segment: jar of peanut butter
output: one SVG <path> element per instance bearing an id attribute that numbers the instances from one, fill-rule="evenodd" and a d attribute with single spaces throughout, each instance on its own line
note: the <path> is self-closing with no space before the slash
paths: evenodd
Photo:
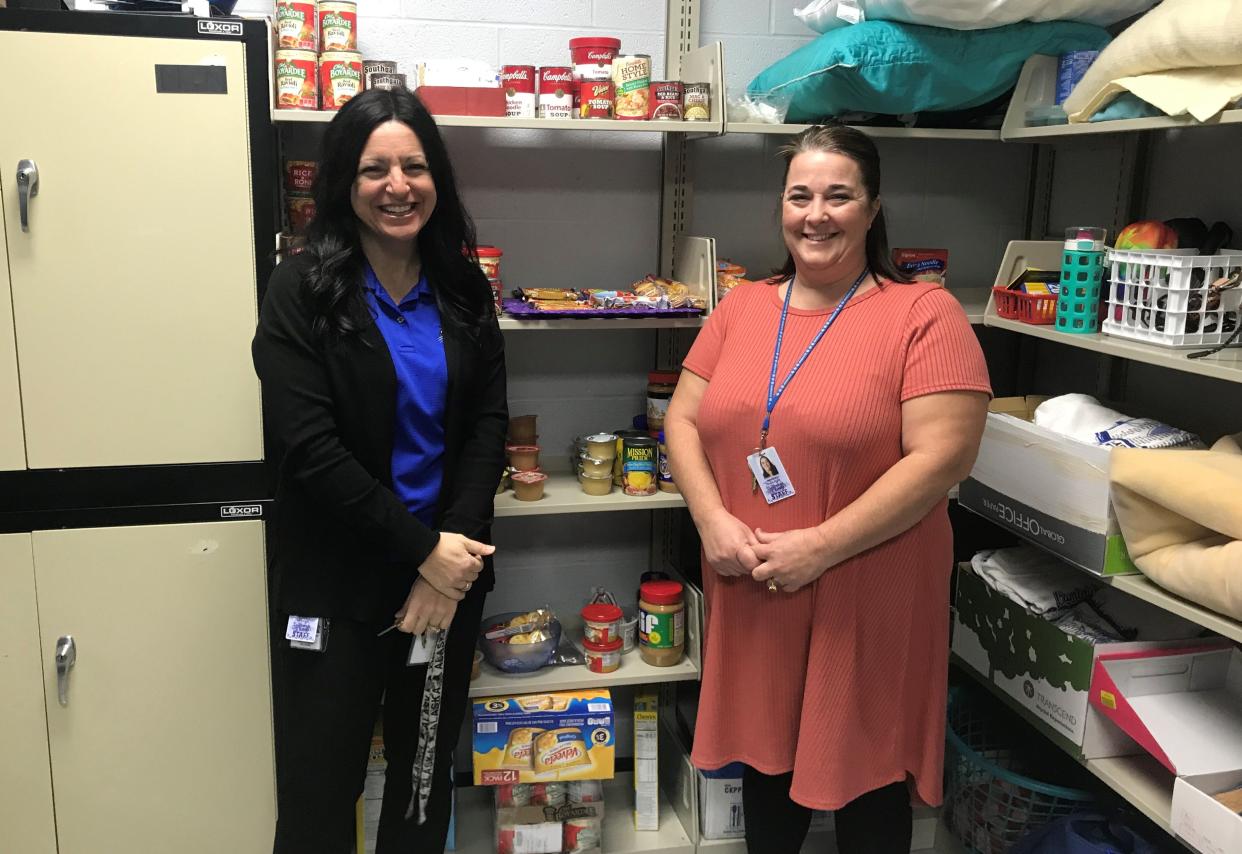
<path id="1" fill-rule="evenodd" d="M 639 648 L 642 659 L 649 665 L 660 667 L 674 666 L 680 662 L 683 656 L 685 639 L 683 589 L 682 584 L 675 581 L 652 581 L 641 584 L 639 607 Z"/>

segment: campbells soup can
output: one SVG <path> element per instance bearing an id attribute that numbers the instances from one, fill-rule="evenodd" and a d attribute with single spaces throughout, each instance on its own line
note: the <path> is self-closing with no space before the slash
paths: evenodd
<path id="1" fill-rule="evenodd" d="M 536 70 L 534 66 L 516 65 L 507 65 L 502 67 L 501 78 L 501 85 L 505 92 L 506 106 L 506 117 L 534 118 L 536 114 Z"/>

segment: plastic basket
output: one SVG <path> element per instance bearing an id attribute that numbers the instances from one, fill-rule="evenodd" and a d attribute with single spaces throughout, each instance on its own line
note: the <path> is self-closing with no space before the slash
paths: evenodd
<path id="1" fill-rule="evenodd" d="M 1007 733 L 997 719 L 984 713 L 969 693 L 955 691 L 951 696 L 947 731 L 946 776 L 944 811 L 948 828 L 971 854 L 1005 854 L 1026 833 L 1056 818 L 1075 812 L 1095 799 L 1090 792 L 1042 782 L 1024 774 L 1028 764 L 1017 747 L 1024 739 L 1015 732 Z"/>
<path id="2" fill-rule="evenodd" d="M 1107 308 L 1102 330 L 1106 334 L 1133 339 L 1171 348 L 1210 346 L 1223 343 L 1242 322 L 1242 286 L 1213 292 L 1209 286 L 1221 279 L 1242 274 L 1242 251 L 1232 249 L 1214 256 L 1198 256 L 1166 251 L 1109 249 L 1107 253 L 1111 275 L 1107 293 Z"/>
<path id="3" fill-rule="evenodd" d="M 1030 324 L 1039 325 L 1052 324 L 1056 319 L 1057 296 L 1052 294 L 1029 294 L 1003 287 L 993 287 L 997 315 L 1003 318 L 1017 320 Z"/>

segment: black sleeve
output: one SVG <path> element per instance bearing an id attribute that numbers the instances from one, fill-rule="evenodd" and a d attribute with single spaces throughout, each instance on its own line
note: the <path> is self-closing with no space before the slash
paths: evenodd
<path id="1" fill-rule="evenodd" d="M 305 263 L 292 259 L 279 265 L 271 278 L 252 345 L 252 356 L 261 384 L 266 434 L 277 442 L 282 455 L 281 476 L 289 478 L 321 506 L 363 536 L 381 546 L 400 561 L 419 567 L 436 546 L 440 535 L 417 520 L 394 493 L 378 481 L 342 443 L 334 414 L 335 405 L 321 346 L 312 330 L 312 314 L 303 296 L 301 284 Z"/>
<path id="2" fill-rule="evenodd" d="M 473 421 L 469 422 L 469 434 L 464 441 L 453 481 L 453 493 L 448 500 L 442 528 L 476 539 L 484 536 L 493 519 L 495 494 L 505 465 L 505 441 L 508 425 L 508 418 L 504 340 L 497 322 L 493 317 L 479 332 L 477 403 Z"/>

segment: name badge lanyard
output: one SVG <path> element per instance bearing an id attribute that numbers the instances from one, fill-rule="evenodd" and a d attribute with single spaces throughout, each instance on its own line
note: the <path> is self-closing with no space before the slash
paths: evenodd
<path id="1" fill-rule="evenodd" d="M 772 362 L 765 415 L 761 429 L 758 451 L 765 449 L 770 425 L 771 414 L 784 391 L 800 368 L 835 321 L 847 302 L 855 293 L 868 274 L 869 270 L 865 267 L 802 354 L 794 364 L 778 389 L 776 383 L 779 360 L 794 281 L 791 279 L 784 300 Z"/>

